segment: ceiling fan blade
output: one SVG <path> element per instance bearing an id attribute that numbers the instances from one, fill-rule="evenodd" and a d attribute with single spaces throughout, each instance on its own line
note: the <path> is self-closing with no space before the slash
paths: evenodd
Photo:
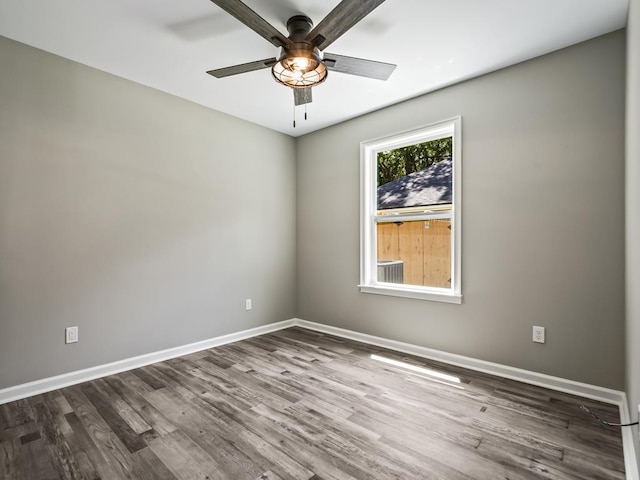
<path id="1" fill-rule="evenodd" d="M 387 80 L 396 68 L 396 65 L 387 63 L 353 57 L 346 56 L 325 52 L 323 62 L 328 69 L 332 71 L 381 80 Z"/>
<path id="2" fill-rule="evenodd" d="M 294 44 L 289 39 L 249 7 L 239 0 L 210 0 L 215 4 L 221 8 L 274 45 L 278 47 L 287 46 L 291 46 Z"/>
<path id="3" fill-rule="evenodd" d="M 305 40 L 312 43 L 322 51 L 326 48 L 386 0 L 342 0 L 318 25 L 310 31 Z"/>
<path id="4" fill-rule="evenodd" d="M 294 94 L 294 102 L 295 106 L 303 105 L 305 104 L 312 103 L 312 91 L 311 87 L 307 87 L 303 88 L 293 88 Z"/>
<path id="5" fill-rule="evenodd" d="M 221 78 L 225 77 L 262 69 L 272 67 L 278 60 L 275 57 L 261 60 L 212 70 L 205 72 L 217 78 Z"/>

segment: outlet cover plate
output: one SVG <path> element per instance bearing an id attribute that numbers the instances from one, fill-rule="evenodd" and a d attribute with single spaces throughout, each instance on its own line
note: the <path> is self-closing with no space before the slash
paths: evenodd
<path id="1" fill-rule="evenodd" d="M 67 327 L 65 330 L 65 342 L 66 344 L 73 343 L 77 343 L 78 341 L 78 328 L 79 327 L 76 326 L 72 327 Z"/>
<path id="2" fill-rule="evenodd" d="M 245 302 L 245 309 L 247 310 L 251 310 L 252 308 L 252 300 L 250 299 L 246 299 Z"/>
<path id="3" fill-rule="evenodd" d="M 533 342 L 538 343 L 545 343 L 545 327 L 537 326 L 533 326 L 533 339 L 532 337 Z"/>

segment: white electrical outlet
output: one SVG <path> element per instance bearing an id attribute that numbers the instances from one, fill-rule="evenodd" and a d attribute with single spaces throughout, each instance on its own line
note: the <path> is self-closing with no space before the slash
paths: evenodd
<path id="1" fill-rule="evenodd" d="M 65 330 L 65 342 L 66 344 L 73 343 L 77 343 L 78 341 L 78 328 L 79 327 L 76 326 L 72 327 L 67 327 Z"/>
<path id="2" fill-rule="evenodd" d="M 252 300 L 250 299 L 246 299 L 245 302 L 245 309 L 247 310 L 251 310 L 252 308 Z"/>
<path id="3" fill-rule="evenodd" d="M 533 342 L 540 343 L 545 343 L 545 327 L 535 326 L 533 326 Z"/>

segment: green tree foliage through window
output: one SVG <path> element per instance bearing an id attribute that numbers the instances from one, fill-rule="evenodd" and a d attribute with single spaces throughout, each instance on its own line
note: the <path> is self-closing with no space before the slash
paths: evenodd
<path id="1" fill-rule="evenodd" d="M 404 176 L 427 168 L 447 158 L 452 158 L 452 137 L 447 137 L 399 148 L 383 152 L 377 153 L 377 174 L 378 186 L 380 186 Z"/>

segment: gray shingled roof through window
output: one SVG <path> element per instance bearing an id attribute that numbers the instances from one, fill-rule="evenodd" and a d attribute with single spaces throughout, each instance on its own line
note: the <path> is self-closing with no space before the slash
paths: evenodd
<path id="1" fill-rule="evenodd" d="M 441 161 L 430 167 L 407 175 L 382 185 L 377 189 L 378 205 L 378 210 L 396 208 L 445 204 L 452 204 L 452 158 Z"/>

